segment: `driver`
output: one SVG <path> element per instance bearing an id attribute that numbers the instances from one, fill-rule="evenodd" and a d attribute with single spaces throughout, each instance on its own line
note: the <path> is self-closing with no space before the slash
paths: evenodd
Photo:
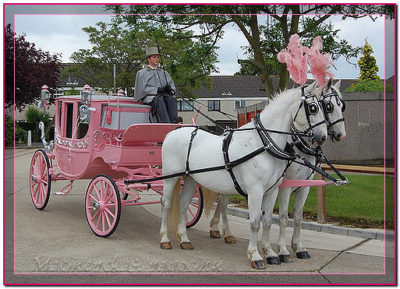
<path id="1" fill-rule="evenodd" d="M 148 64 L 146 67 L 137 72 L 135 80 L 135 86 L 134 101 L 153 106 L 152 107 L 151 112 L 156 117 L 158 122 L 165 123 L 177 123 L 177 103 L 174 96 L 176 88 L 172 79 L 168 72 L 157 67 L 160 61 L 160 54 L 157 47 L 148 47 L 146 50 L 146 57 Z"/>

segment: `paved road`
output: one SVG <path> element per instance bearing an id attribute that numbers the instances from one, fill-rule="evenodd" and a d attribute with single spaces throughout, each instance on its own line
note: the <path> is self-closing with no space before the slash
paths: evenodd
<path id="1" fill-rule="evenodd" d="M 308 283 L 394 283 L 394 243 L 376 240 L 303 230 L 303 244 L 308 247 L 312 258 L 307 260 L 294 259 L 294 263 L 277 266 L 269 265 L 265 271 L 258 271 L 251 269 L 246 256 L 249 228 L 247 219 L 231 216 L 231 222 L 234 233 L 237 237 L 237 244 L 231 245 L 225 244 L 222 239 L 218 240 L 208 238 L 208 219 L 204 215 L 198 224 L 187 232 L 195 248 L 192 252 L 179 249 L 177 241 L 173 243 L 173 250 L 159 250 L 160 205 L 139 206 L 123 208 L 120 223 L 114 234 L 106 239 L 96 237 L 91 231 L 85 219 L 84 206 L 84 197 L 89 180 L 76 181 L 70 194 L 66 196 L 51 195 L 48 205 L 44 211 L 38 211 L 33 206 L 29 195 L 28 180 L 29 165 L 34 150 L 19 149 L 15 151 L 5 150 L 6 172 L 5 212 L 6 216 L 6 251 L 5 255 L 6 283 L 63 283 L 174 284 L 202 283 L 211 284 L 247 284 L 252 283 L 267 284 Z M 143 194 L 143 198 L 151 200 L 160 197 L 151 191 Z M 66 182 L 55 182 L 52 187 L 52 194 L 63 186 Z M 272 241 L 277 241 L 278 227 L 273 225 Z M 15 159 L 15 195 L 12 183 L 14 174 L 13 165 Z M 15 227 L 15 242 L 13 242 L 13 231 Z M 292 229 L 288 227 L 288 237 Z"/>

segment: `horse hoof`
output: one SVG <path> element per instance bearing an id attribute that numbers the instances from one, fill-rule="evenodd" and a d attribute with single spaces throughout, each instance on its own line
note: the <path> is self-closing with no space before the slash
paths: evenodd
<path id="1" fill-rule="evenodd" d="M 273 265 L 279 265 L 281 264 L 280 261 L 279 257 L 267 257 L 266 259 L 268 264 Z"/>
<path id="2" fill-rule="evenodd" d="M 225 243 L 230 244 L 235 244 L 236 242 L 236 240 L 234 236 L 229 236 L 225 237 Z"/>
<path id="3" fill-rule="evenodd" d="M 279 255 L 279 259 L 281 263 L 292 263 L 293 261 L 291 257 L 289 256 L 291 255 Z"/>
<path id="4" fill-rule="evenodd" d="M 266 265 L 264 261 L 262 260 L 259 260 L 255 261 L 251 261 L 251 265 L 253 269 L 266 269 Z"/>
<path id="5" fill-rule="evenodd" d="M 222 238 L 221 237 L 220 232 L 218 231 L 210 231 L 210 237 L 214 239 Z"/>
<path id="6" fill-rule="evenodd" d="M 170 242 L 163 242 L 165 243 L 160 243 L 160 248 L 163 249 L 172 249 L 172 246 Z"/>
<path id="7" fill-rule="evenodd" d="M 311 257 L 307 251 L 301 251 L 303 252 L 298 252 L 296 253 L 296 257 L 300 259 L 307 259 L 311 258 Z"/>
<path id="8" fill-rule="evenodd" d="M 184 242 L 180 243 L 180 245 L 181 249 L 188 250 L 192 250 L 193 248 L 192 244 L 190 243 L 192 242 Z"/>

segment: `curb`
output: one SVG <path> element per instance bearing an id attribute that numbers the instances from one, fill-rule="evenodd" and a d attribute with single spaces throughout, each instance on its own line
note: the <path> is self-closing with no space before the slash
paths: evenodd
<path id="1" fill-rule="evenodd" d="M 377 230 L 355 228 L 351 228 L 336 226 L 328 224 L 322 224 L 314 222 L 306 222 L 302 221 L 302 229 L 341 235 L 355 237 L 371 239 L 375 239 L 385 241 L 385 231 L 381 230 L 377 231 Z M 234 207 L 228 205 L 227 212 L 230 216 L 231 215 L 247 219 L 249 219 L 249 215 L 248 210 Z M 386 241 L 394 242 L 395 238 L 395 235 L 393 231 L 386 231 Z M 279 216 L 273 215 L 272 221 L 274 225 L 275 224 L 279 225 Z M 293 219 L 288 218 L 288 227 L 293 227 Z"/>

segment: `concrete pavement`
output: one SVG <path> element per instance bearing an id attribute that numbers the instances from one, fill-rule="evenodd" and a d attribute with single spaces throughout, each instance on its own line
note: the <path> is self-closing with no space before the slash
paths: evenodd
<path id="1" fill-rule="evenodd" d="M 360 236 L 351 236 L 306 230 L 302 231 L 303 244 L 308 248 L 312 258 L 308 260 L 302 260 L 295 258 L 293 251 L 289 249 L 293 258 L 293 263 L 276 266 L 269 265 L 265 271 L 258 271 L 251 269 L 246 255 L 249 228 L 248 219 L 236 216 L 230 216 L 231 229 L 237 238 L 237 244 L 227 246 L 222 239 L 212 239 L 208 237 L 209 219 L 203 215 L 199 223 L 187 232 L 195 248 L 192 252 L 179 249 L 177 241 L 173 242 L 173 250 L 159 250 L 160 204 L 123 208 L 119 225 L 114 234 L 106 239 L 96 237 L 91 231 L 85 219 L 84 206 L 84 199 L 89 180 L 76 181 L 70 194 L 66 196 L 51 195 L 48 205 L 44 211 L 39 211 L 34 208 L 29 195 L 28 176 L 30 162 L 34 149 L 19 149 L 15 151 L 6 150 L 5 157 L 6 166 L 5 219 L 6 230 L 5 241 L 6 248 L 5 257 L 6 283 L 26 284 L 31 283 L 69 283 L 166 284 L 292 284 L 315 283 L 320 284 L 353 283 L 375 283 L 386 284 L 394 282 L 394 244 L 387 237 L 386 241 Z M 144 200 L 159 199 L 158 195 L 152 191 L 141 194 Z M 272 233 L 273 244 L 277 241 L 279 227 L 273 224 Z M 66 182 L 57 182 L 52 184 L 52 194 L 63 186 Z M 15 192 L 12 181 L 14 177 L 13 161 L 15 160 Z M 288 244 L 293 228 L 287 228 Z"/>

